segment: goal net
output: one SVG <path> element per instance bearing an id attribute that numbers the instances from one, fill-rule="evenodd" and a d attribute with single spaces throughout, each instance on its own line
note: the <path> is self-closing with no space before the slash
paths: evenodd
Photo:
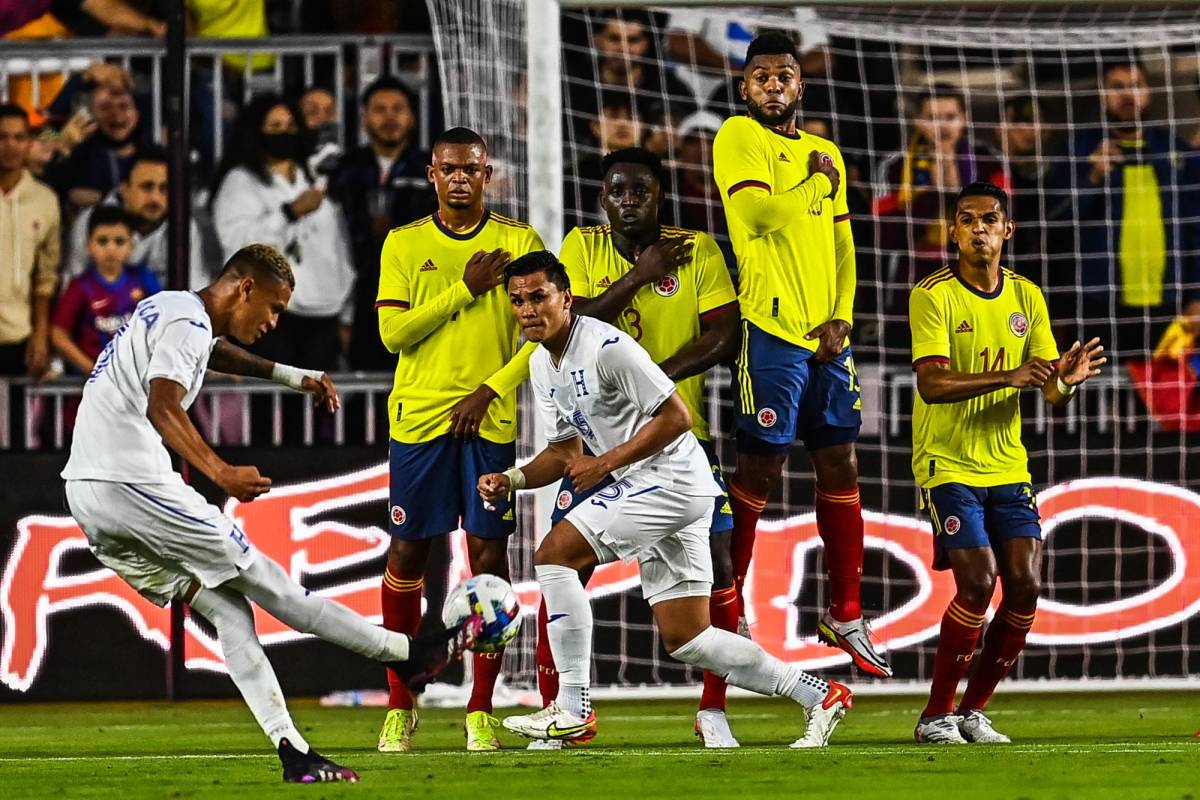
<path id="1" fill-rule="evenodd" d="M 746 46 L 757 31 L 786 30 L 798 44 L 806 87 L 800 109 L 802 130 L 833 139 L 845 157 L 858 275 L 853 345 L 864 391 L 864 427 L 858 450 L 867 532 L 863 603 L 901 681 L 928 681 L 941 613 L 954 591 L 948 575 L 930 571 L 931 540 L 910 469 L 912 386 L 906 309 L 911 284 L 952 258 L 943 220 L 954 192 L 972 180 L 989 180 L 1010 188 L 1017 229 L 1005 263 L 1044 287 L 1061 348 L 1080 338 L 1100 336 L 1115 356 L 1108 371 L 1065 412 L 1053 412 L 1026 395 L 1024 429 L 1047 538 L 1042 600 L 1028 648 L 1013 673 L 1016 680 L 1168 679 L 1200 674 L 1200 401 L 1187 301 L 1200 293 L 1200 10 L 1184 6 L 928 7 L 606 7 L 535 0 L 430 0 L 448 123 L 474 126 L 495 146 L 502 186 L 493 199 L 507 212 L 532 218 L 551 248 L 572 225 L 606 223 L 598 204 L 601 154 L 637 144 L 659 153 L 672 174 L 662 221 L 713 233 L 737 275 L 710 159 L 713 136 L 725 117 L 744 112 L 737 85 Z M 784 659 L 862 684 L 840 653 L 815 644 L 815 617 L 827 602 L 822 553 L 812 512 L 813 483 L 807 454 L 797 445 L 762 523 L 748 593 L 752 635 Z M 699 677 L 663 652 L 629 566 L 612 565 L 593 579 L 597 684 L 627 687 L 690 684 Z M 709 378 L 710 421 L 727 471 L 733 464 L 729 369 L 717 367 Z M 512 552 L 515 578 L 534 596 L 531 552 L 546 527 L 544 508 L 529 508 Z M 510 681 L 533 683 L 533 625 L 507 657 Z"/>

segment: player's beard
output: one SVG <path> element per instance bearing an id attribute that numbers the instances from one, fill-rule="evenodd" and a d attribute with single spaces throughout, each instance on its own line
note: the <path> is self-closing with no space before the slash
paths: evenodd
<path id="1" fill-rule="evenodd" d="M 751 117 L 765 126 L 778 126 L 787 124 L 795 117 L 800 101 L 799 97 L 786 105 L 782 111 L 777 113 L 770 113 L 750 99 L 746 99 L 747 110 Z"/>

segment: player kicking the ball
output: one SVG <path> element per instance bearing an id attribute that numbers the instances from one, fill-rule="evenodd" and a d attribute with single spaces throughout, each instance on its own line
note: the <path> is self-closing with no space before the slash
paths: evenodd
<path id="1" fill-rule="evenodd" d="M 258 552 L 234 523 L 173 471 L 165 444 L 230 495 L 246 503 L 269 491 L 272 483 L 254 467 L 226 464 L 204 441 L 186 414 L 208 370 L 271 380 L 312 395 L 331 412 L 340 406 L 336 388 L 327 375 L 267 361 L 219 338 L 229 336 L 248 345 L 275 326 L 291 297 L 295 279 L 287 260 L 269 245 L 249 245 L 232 256 L 215 282 L 199 292 L 162 292 L 139 303 L 132 317 L 103 350 L 84 388 L 69 459 L 63 473 L 69 507 L 97 558 L 150 601 L 162 606 L 180 598 L 215 627 L 230 675 L 282 762 L 285 782 L 358 781 L 357 773 L 324 758 L 308 745 L 290 717 L 279 683 L 256 635 L 251 600 L 296 631 L 309 633 L 383 663 L 422 686 L 470 641 L 481 620 L 469 618 L 457 629 L 416 639 L 371 624 L 348 609 L 300 586 L 276 563 Z"/>
<path id="2" fill-rule="evenodd" d="M 631 337 L 605 322 L 574 314 L 566 269 L 551 253 L 537 251 L 513 261 L 506 269 L 507 290 L 516 316 L 528 340 L 541 343 L 530 359 L 531 387 L 548 446 L 523 468 L 483 475 L 478 492 L 489 505 L 506 499 L 513 490 L 546 486 L 568 475 L 578 491 L 585 491 L 610 475 L 616 480 L 555 524 L 535 553 L 535 570 L 547 610 L 549 640 L 559 675 L 558 699 L 534 714 L 505 718 L 504 727 L 529 738 L 583 741 L 596 735 L 596 717 L 589 700 L 592 635 L 591 604 L 577 573 L 616 560 L 638 559 L 643 593 L 651 607 L 665 646 L 674 658 L 725 677 L 729 683 L 764 695 L 789 697 L 805 707 L 809 726 L 792 748 L 823 747 L 852 703 L 850 690 L 782 663 L 750 640 L 712 626 L 708 616 L 713 571 L 708 537 L 714 499 L 721 492 L 693 432 L 691 416 L 675 385 Z M 583 456 L 584 443 L 597 456 Z"/>
<path id="3" fill-rule="evenodd" d="M 933 273 L 912 290 L 909 315 L 918 392 L 913 413 L 913 470 L 934 529 L 934 569 L 952 569 L 957 591 L 942 619 L 930 697 L 914 732 L 918 742 L 957 744 L 969 742 L 1006 743 L 1011 739 L 995 730 L 983 710 L 996 687 L 1017 661 L 1034 620 L 1043 560 L 1040 521 L 1021 435 L 1020 390 L 1038 387 L 1053 406 L 1065 405 L 1082 382 L 1101 373 L 1103 347 L 1096 338 L 1082 346 L 1078 341 L 1059 359 L 1044 298 L 1036 284 L 999 265 L 1003 244 L 1013 236 L 1006 192 L 993 184 L 972 183 L 959 192 L 949 234 L 960 250 L 957 264 Z M 980 659 L 974 657 L 998 575 L 1003 579 L 1003 599 L 987 630 Z M 974 660 L 975 667 L 957 711 L 954 707 L 956 688 Z"/>

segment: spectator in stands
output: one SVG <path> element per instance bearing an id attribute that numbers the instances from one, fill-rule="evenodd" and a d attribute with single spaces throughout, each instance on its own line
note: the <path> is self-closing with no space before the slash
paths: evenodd
<path id="1" fill-rule="evenodd" d="M 51 342 L 55 350 L 76 373 L 89 374 L 101 352 L 112 337 L 129 318 L 140 300 L 160 291 L 161 287 L 153 272 L 144 265 L 133 262 L 134 229 L 124 210 L 117 206 L 97 206 L 89 215 L 87 229 L 87 260 L 84 272 L 70 280 L 64 293 L 55 306 L 51 327 Z"/>
<path id="2" fill-rule="evenodd" d="M 1056 176 L 1065 201 L 1053 212 L 1057 218 L 1074 218 L 1074 250 L 1078 255 L 1078 314 L 1087 319 L 1113 320 L 1113 346 L 1119 356 L 1138 357 L 1153 352 L 1167 327 L 1179 315 L 1200 320 L 1200 259 L 1195 219 L 1200 212 L 1200 157 L 1167 130 L 1147 123 L 1145 117 L 1151 103 L 1151 88 L 1142 65 L 1128 56 L 1105 61 L 1100 74 L 1103 105 L 1100 124 L 1075 134 L 1068 161 Z"/>
<path id="3" fill-rule="evenodd" d="M 1004 116 L 997 131 L 998 145 L 1011 180 L 1011 216 L 1017 222 L 1015 234 L 1009 245 L 1006 263 L 1050 292 L 1052 282 L 1049 262 L 1053 251 L 1058 250 L 1050 240 L 1047 224 L 1046 210 L 1054 199 L 1048 191 L 1050 169 L 1054 161 L 1048 129 L 1042 123 L 1044 111 L 1041 102 L 1033 95 L 1021 94 L 1005 99 Z M 1053 295 L 1049 299 L 1052 311 L 1056 310 Z M 1051 318 L 1061 318 L 1059 314 L 1051 313 Z"/>
<path id="4" fill-rule="evenodd" d="M 677 144 L 674 176 L 675 200 L 664 208 L 664 216 L 670 217 L 672 207 L 678 214 L 673 222 L 681 227 L 704 231 L 712 235 L 725 255 L 727 264 L 734 264 L 725 215 L 717 189 L 712 177 L 712 143 L 722 122 L 721 118 L 711 112 L 698 111 L 683 119 L 676 133 Z"/>
<path id="5" fill-rule="evenodd" d="M 64 263 L 63 278 L 69 279 L 83 274 L 90 256 L 89 235 L 92 214 L 101 207 L 118 207 L 124 210 L 131 233 L 132 253 L 128 260 L 148 268 L 162 286 L 173 284 L 169 259 L 167 226 L 168 196 L 168 169 L 166 152 L 158 146 L 145 146 L 139 149 L 126 179 L 96 207 L 84 210 L 72 225 Z M 211 279 L 202 255 L 202 233 L 193 218 L 189 238 L 190 257 L 188 285 L 180 288 L 200 288 L 208 284 Z"/>
<path id="6" fill-rule="evenodd" d="M 242 38 L 256 40 L 269 37 L 265 0 L 186 0 L 186 7 L 189 17 L 191 34 L 198 38 Z M 231 77 L 243 74 L 246 64 L 246 56 L 232 54 L 222 57 Z M 250 58 L 251 69 L 255 71 L 270 69 L 275 64 L 275 57 L 268 53 L 257 53 Z"/>
<path id="7" fill-rule="evenodd" d="M 568 229 L 572 225 L 602 224 L 604 217 L 600 208 L 599 199 L 603 175 L 601 164 L 603 155 L 624 148 L 640 146 L 643 138 L 642 123 L 628 94 L 621 92 L 609 92 L 602 96 L 600 110 L 596 119 L 590 122 L 586 141 L 572 148 L 573 151 L 586 153 L 569 167 L 564 194 L 564 224 Z"/>
<path id="8" fill-rule="evenodd" d="M 382 76 L 367 86 L 362 95 L 362 124 L 368 138 L 368 144 L 351 150 L 344 156 L 330 184 L 330 194 L 342 208 L 349 226 L 356 273 L 355 314 L 348 355 L 351 368 L 358 370 L 390 370 L 395 368 L 395 355 L 388 353 L 379 338 L 374 304 L 378 287 L 381 247 L 390 229 L 430 214 L 437 208 L 436 196 L 426 176 L 431 154 L 418 147 L 415 140 L 418 127 L 416 95 L 404 84 L 392 76 Z"/>
<path id="9" fill-rule="evenodd" d="M 649 14 L 641 11 L 622 10 L 601 12 L 591 25 L 592 37 L 591 46 L 596 55 L 595 71 L 571 78 L 571 106 L 579 122 L 596 117 L 602 97 L 620 92 L 628 95 L 638 116 L 648 127 L 643 145 L 661 155 L 666 155 L 671 148 L 670 131 L 696 107 L 692 91 L 668 70 L 663 69 Z"/>
<path id="10" fill-rule="evenodd" d="M 327 125 L 337 125 L 339 116 L 334 95 L 329 89 L 321 86 L 313 86 L 306 89 L 300 96 L 298 104 L 305 126 L 311 130 L 316 131 Z"/>
<path id="11" fill-rule="evenodd" d="M 82 208 L 94 205 L 120 184 L 127 176 L 141 140 L 140 116 L 132 94 L 127 88 L 113 83 L 102 83 L 90 88 L 90 111 L 96 122 L 96 131 L 75 148 L 71 154 L 53 174 L 58 189 L 71 205 Z"/>
<path id="12" fill-rule="evenodd" d="M 975 144 L 969 135 L 969 121 L 964 97 L 955 89 L 938 86 L 917 101 L 914 127 L 904 151 L 886 158 L 880 166 L 873 211 L 881 220 L 881 247 L 891 252 L 893 264 L 886 279 L 893 282 L 904 302 L 912 285 L 929 273 L 944 266 L 948 257 L 947 218 L 954 205 L 954 198 L 961 187 L 976 181 L 991 182 L 1007 190 L 1009 183 L 1000 159 L 988 150 Z"/>
<path id="13" fill-rule="evenodd" d="M 666 52 L 674 63 L 674 74 L 691 89 L 700 106 L 717 114 L 723 118 L 740 112 L 743 108 L 737 89 L 737 79 L 742 73 L 747 47 L 757 33 L 773 27 L 783 29 L 795 40 L 801 56 L 801 74 L 806 78 L 827 74 L 829 68 L 828 37 L 824 24 L 814 9 L 803 6 L 788 10 L 754 8 L 752 14 L 744 10 L 720 9 L 673 9 L 667 21 Z M 806 107 L 812 108 L 811 98 L 806 98 Z"/>
<path id="14" fill-rule="evenodd" d="M 337 370 L 342 340 L 348 337 L 353 314 L 351 252 L 341 211 L 314 183 L 307 167 L 307 140 L 298 111 L 276 95 L 261 95 L 251 100 L 239 117 L 217 180 L 212 201 L 213 222 L 226 259 L 243 246 L 257 242 L 271 244 L 289 257 L 297 280 L 288 310 L 281 315 L 276 329 L 260 339 L 255 351 L 279 363 L 310 363 L 313 368 L 328 372 Z"/>
<path id="15" fill-rule="evenodd" d="M 25 165 L 30 145 L 30 127 L 26 112 L 14 104 L 1 104 L 0 109 L 0 375 L 10 376 L 24 374 L 40 377 L 45 373 L 49 360 L 49 330 L 50 308 L 57 285 L 60 248 L 60 215 L 58 202 L 53 191 L 30 175 Z"/>

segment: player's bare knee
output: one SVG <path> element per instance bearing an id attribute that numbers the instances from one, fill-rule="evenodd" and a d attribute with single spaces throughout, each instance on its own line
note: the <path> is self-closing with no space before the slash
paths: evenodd
<path id="1" fill-rule="evenodd" d="M 710 548 L 713 572 L 713 589 L 720 589 L 732 586 L 734 578 L 730 548 L 730 533 L 712 535 L 710 539 Z"/>
<path id="2" fill-rule="evenodd" d="M 507 551 L 507 539 L 491 540 L 468 535 L 468 559 L 473 574 L 492 574 L 507 580 L 509 575 L 509 567 Z"/>
<path id="3" fill-rule="evenodd" d="M 996 577 L 994 573 L 985 570 L 981 570 L 964 575 L 956 575 L 956 586 L 958 596 L 972 608 L 984 608 L 990 604 L 995 588 Z"/>
<path id="4" fill-rule="evenodd" d="M 1040 575 L 1034 573 L 1023 573 L 1006 577 L 1003 583 L 1003 598 L 1006 603 L 1018 609 L 1030 609 L 1036 605 L 1041 589 Z"/>
<path id="5" fill-rule="evenodd" d="M 387 570 L 400 580 L 415 580 L 424 577 L 430 549 L 431 540 L 427 539 L 413 541 L 405 540 L 393 537 L 389 545 L 387 556 Z"/>
<path id="6" fill-rule="evenodd" d="M 856 453 L 853 443 L 823 448 L 812 452 L 812 459 L 818 486 L 827 490 L 839 491 L 854 489 L 858 483 L 858 467 Z"/>
<path id="7" fill-rule="evenodd" d="M 787 453 L 758 453 L 738 452 L 737 457 L 736 480 L 740 486 L 759 496 L 769 496 L 782 475 L 783 468 L 787 458 Z"/>

